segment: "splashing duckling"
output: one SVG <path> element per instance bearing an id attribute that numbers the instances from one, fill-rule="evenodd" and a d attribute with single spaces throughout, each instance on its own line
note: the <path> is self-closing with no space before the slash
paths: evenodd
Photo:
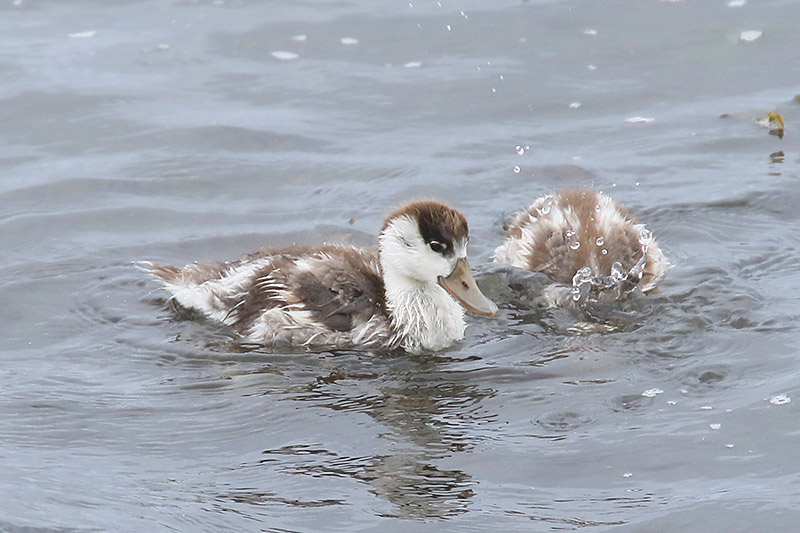
<path id="1" fill-rule="evenodd" d="M 630 287 L 638 286 L 643 293 L 651 293 L 671 266 L 649 230 L 637 222 L 628 211 L 604 194 L 588 190 L 566 189 L 537 198 L 527 209 L 517 215 L 508 227 L 506 238 L 493 254 L 493 261 L 531 271 L 544 273 L 553 281 L 573 286 L 574 300 L 582 298 L 588 290 L 618 287 L 624 284 Z"/>

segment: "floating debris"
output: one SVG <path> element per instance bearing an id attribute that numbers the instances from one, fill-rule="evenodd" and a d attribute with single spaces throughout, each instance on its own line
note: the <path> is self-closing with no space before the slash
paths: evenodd
<path id="1" fill-rule="evenodd" d="M 761 117 L 757 119 L 757 123 L 770 129 L 769 133 L 783 139 L 785 124 L 783 118 L 780 114 L 774 111 L 770 111 L 766 117 Z"/>
<path id="2" fill-rule="evenodd" d="M 652 388 L 642 392 L 642 396 L 645 397 L 652 398 L 660 394 L 662 394 L 665 392 L 661 389 L 657 388 Z"/>
<path id="3" fill-rule="evenodd" d="M 787 395 L 783 394 L 770 398 L 769 402 L 774 405 L 783 405 L 787 404 L 791 402 L 791 398 Z"/>
<path id="4" fill-rule="evenodd" d="M 354 46 L 359 44 L 360 43 L 359 39 L 351 37 L 344 37 L 340 39 L 341 44 L 347 46 Z"/>
<path id="5" fill-rule="evenodd" d="M 747 42 L 753 42 L 763 36 L 763 32 L 758 30 L 747 30 L 740 33 L 740 40 Z"/>
<path id="6" fill-rule="evenodd" d="M 296 59 L 300 56 L 295 53 L 288 51 L 273 51 L 271 53 L 272 57 L 281 61 L 288 61 Z"/>
<path id="7" fill-rule="evenodd" d="M 771 162 L 776 163 L 782 163 L 784 162 L 785 154 L 783 151 L 779 151 L 771 154 L 770 153 L 770 158 Z"/>
<path id="8" fill-rule="evenodd" d="M 649 123 L 654 121 L 655 119 L 651 117 L 634 116 L 626 119 L 625 120 L 626 123 Z"/>
<path id="9" fill-rule="evenodd" d="M 85 39 L 92 38 L 97 34 L 97 30 L 92 30 L 88 31 L 84 31 L 67 34 L 69 38 L 81 39 Z"/>

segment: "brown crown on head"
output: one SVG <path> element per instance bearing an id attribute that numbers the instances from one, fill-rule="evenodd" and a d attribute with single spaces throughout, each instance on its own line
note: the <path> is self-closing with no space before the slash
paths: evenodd
<path id="1" fill-rule="evenodd" d="M 466 218 L 456 210 L 436 201 L 417 201 L 409 204 L 394 211 L 383 224 L 382 231 L 389 225 L 392 220 L 403 216 L 407 216 L 417 221 L 420 233 L 427 245 L 436 240 L 444 247 L 443 254 L 448 255 L 453 253 L 455 243 L 465 240 L 468 236 L 468 224 Z"/>

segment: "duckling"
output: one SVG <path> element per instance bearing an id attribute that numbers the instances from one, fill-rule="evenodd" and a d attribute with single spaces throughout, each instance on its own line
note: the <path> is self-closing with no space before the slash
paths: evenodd
<path id="1" fill-rule="evenodd" d="M 579 189 L 566 189 L 537 198 L 527 209 L 517 215 L 508 227 L 505 241 L 494 250 L 493 261 L 519 268 L 546 274 L 552 281 L 571 285 L 575 288 L 606 288 L 623 283 L 639 287 L 643 293 L 652 293 L 671 265 L 650 232 L 625 209 L 608 196 L 594 191 Z"/>
<path id="2" fill-rule="evenodd" d="M 421 201 L 408 204 L 389 215 L 380 231 L 377 250 L 343 246 L 295 247 L 259 250 L 235 262 L 209 265 L 195 264 L 180 268 L 143 261 L 142 267 L 157 278 L 180 306 L 195 310 L 234 329 L 251 341 L 268 345 L 288 344 L 329 348 L 385 349 L 400 348 L 413 353 L 441 350 L 463 339 L 465 330 L 464 308 L 481 315 L 492 316 L 497 312 L 497 306 L 483 295 L 473 278 L 467 258 L 468 225 L 464 216 L 456 210 L 435 201 Z"/>

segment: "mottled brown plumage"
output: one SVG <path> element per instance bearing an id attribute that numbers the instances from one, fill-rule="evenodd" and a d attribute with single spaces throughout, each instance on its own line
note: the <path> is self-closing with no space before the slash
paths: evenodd
<path id="1" fill-rule="evenodd" d="M 543 272 L 554 281 L 567 284 L 571 283 L 578 270 L 587 267 L 595 278 L 611 276 L 614 265 L 623 273 L 634 273 L 643 292 L 652 291 L 669 266 L 656 242 L 642 224 L 637 223 L 632 214 L 609 197 L 590 190 L 578 189 L 567 189 L 539 198 L 511 222 L 504 243 L 495 250 L 494 260 L 536 272 Z"/>
<path id="2" fill-rule="evenodd" d="M 481 294 L 469 273 L 466 257 L 467 222 L 459 212 L 437 202 L 415 202 L 394 212 L 385 222 L 379 239 L 380 252 L 343 246 L 299 247 L 259 250 L 235 262 L 209 265 L 193 264 L 182 269 L 148 262 L 142 264 L 148 271 L 158 277 L 180 305 L 194 309 L 233 328 L 251 340 L 266 344 L 298 344 L 330 347 L 405 348 L 411 351 L 443 348 L 464 336 L 463 310 L 453 297 L 481 314 L 493 314 L 497 308 Z M 452 286 L 471 287 L 469 291 L 452 293 Z"/>

